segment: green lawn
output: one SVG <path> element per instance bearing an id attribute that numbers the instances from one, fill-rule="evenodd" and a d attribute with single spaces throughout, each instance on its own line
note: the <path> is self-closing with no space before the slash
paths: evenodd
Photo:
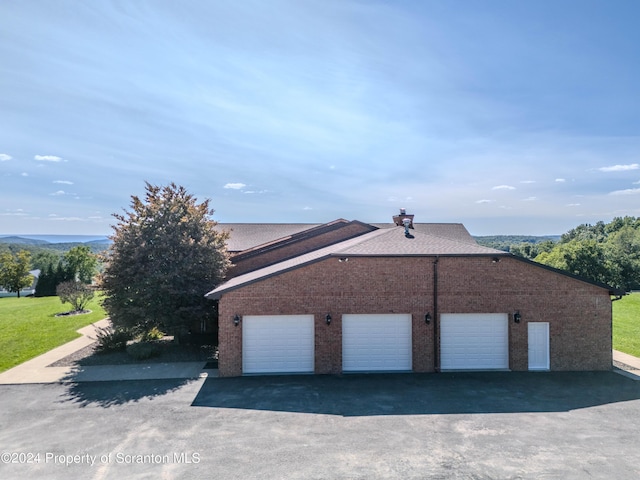
<path id="1" fill-rule="evenodd" d="M 633 293 L 625 296 L 620 300 L 613 302 L 613 348 L 628 354 L 640 357 L 640 293 Z"/>
<path id="2" fill-rule="evenodd" d="M 76 338 L 80 336 L 75 330 L 108 317 L 100 304 L 100 298 L 98 294 L 86 307 L 93 313 L 67 317 L 54 317 L 58 313 L 62 313 L 70 310 L 70 305 L 61 303 L 58 297 L 46 297 L 40 298 L 28 297 L 18 298 L 14 297 L 0 298 L 0 372 L 4 371 Z"/>

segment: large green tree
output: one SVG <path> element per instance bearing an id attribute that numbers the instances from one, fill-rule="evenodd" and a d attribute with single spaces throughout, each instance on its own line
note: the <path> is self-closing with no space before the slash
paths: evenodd
<path id="1" fill-rule="evenodd" d="M 604 250 L 610 270 L 610 275 L 612 283 L 623 286 L 628 290 L 640 288 L 640 227 L 634 228 L 630 225 L 626 225 L 612 233 L 604 247 Z"/>
<path id="2" fill-rule="evenodd" d="M 68 270 L 72 272 L 75 280 L 85 284 L 90 284 L 97 270 L 98 259 L 97 255 L 93 254 L 88 246 L 80 245 L 72 248 L 66 253 L 64 255 L 64 259 L 67 265 Z"/>
<path id="3" fill-rule="evenodd" d="M 45 272 L 49 266 L 56 266 L 60 259 L 60 255 L 54 252 L 47 250 L 42 249 L 32 253 L 31 264 L 32 269 L 38 269 L 42 272 Z"/>
<path id="4" fill-rule="evenodd" d="M 33 281 L 33 277 L 29 274 L 30 260 L 30 253 L 24 250 L 17 253 L 15 256 L 7 252 L 0 254 L 0 285 L 8 291 L 17 294 L 20 298 L 20 291 L 25 288 L 31 285 Z"/>
<path id="5" fill-rule="evenodd" d="M 105 294 L 104 305 L 110 315 L 113 325 L 138 333 L 145 333 L 155 327 L 168 333 L 178 334 L 183 333 L 192 325 L 213 315 L 214 309 L 212 303 L 204 298 L 204 294 L 222 280 L 229 265 L 228 255 L 225 242 L 229 235 L 215 230 L 216 222 L 211 219 L 213 212 L 210 208 L 208 199 L 200 203 L 182 187 L 172 183 L 167 186 L 156 186 L 146 183 L 146 192 L 143 198 L 132 196 L 130 210 L 113 216 L 119 221 L 114 227 L 113 242 L 107 254 L 101 284 Z"/>

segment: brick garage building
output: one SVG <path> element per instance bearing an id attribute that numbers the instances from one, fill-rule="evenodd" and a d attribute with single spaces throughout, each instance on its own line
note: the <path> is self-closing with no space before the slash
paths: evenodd
<path id="1" fill-rule="evenodd" d="M 371 225 L 340 220 L 324 226 L 311 226 L 312 231 L 297 237 L 301 243 L 294 247 L 290 236 L 266 242 L 264 262 L 258 261 L 261 246 L 247 248 L 252 254 L 238 257 L 245 262 L 241 272 L 206 295 L 219 301 L 219 375 L 298 373 L 333 374 L 347 372 L 400 371 L 429 372 L 455 370 L 602 370 L 611 369 L 611 296 L 620 292 L 514 256 L 510 254 L 478 245 L 461 224 L 414 224 L 407 231 L 401 224 L 404 217 L 394 219 L 397 224 Z M 274 254 L 282 246 L 282 255 Z"/>

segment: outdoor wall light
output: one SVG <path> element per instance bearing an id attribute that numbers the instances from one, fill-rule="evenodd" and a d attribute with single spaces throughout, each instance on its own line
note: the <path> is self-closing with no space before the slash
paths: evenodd
<path id="1" fill-rule="evenodd" d="M 516 323 L 520 323 L 521 319 L 521 315 L 519 311 L 516 311 L 513 315 L 514 322 Z"/>
<path id="2" fill-rule="evenodd" d="M 325 319 L 327 325 L 330 325 L 332 318 L 330 314 L 326 314 Z"/>
<path id="3" fill-rule="evenodd" d="M 424 319 L 426 324 L 430 324 L 432 318 L 430 314 L 431 313 L 426 313 Z"/>
<path id="4" fill-rule="evenodd" d="M 233 318 L 233 322 L 236 327 L 239 325 L 240 321 L 240 316 L 237 314 L 235 314 Z"/>

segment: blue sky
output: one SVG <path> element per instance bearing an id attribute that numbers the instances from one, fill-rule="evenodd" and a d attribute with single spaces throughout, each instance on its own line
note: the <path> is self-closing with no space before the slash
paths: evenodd
<path id="1" fill-rule="evenodd" d="M 145 181 L 160 185 L 176 181 L 200 199 L 210 198 L 219 222 L 327 222 L 339 217 L 374 222 L 386 221 L 403 206 L 421 222 L 463 222 L 472 234 L 560 234 L 579 224 L 640 213 L 640 2 L 634 0 L 600 1 L 366 1 L 362 0 L 72 1 L 0 1 L 0 234 L 110 234 L 114 214 L 128 207 L 131 195 L 143 195 Z"/>

